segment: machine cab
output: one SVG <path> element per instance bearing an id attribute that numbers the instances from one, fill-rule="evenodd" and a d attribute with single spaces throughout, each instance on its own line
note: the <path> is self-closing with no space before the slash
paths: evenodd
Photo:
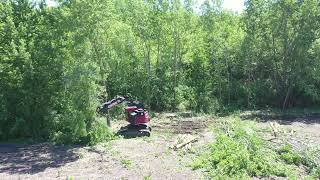
<path id="1" fill-rule="evenodd" d="M 145 124 L 149 123 L 150 119 L 149 115 L 147 111 L 141 108 L 139 108 L 136 106 L 128 106 L 125 110 L 127 121 L 131 124 L 136 125 Z"/>

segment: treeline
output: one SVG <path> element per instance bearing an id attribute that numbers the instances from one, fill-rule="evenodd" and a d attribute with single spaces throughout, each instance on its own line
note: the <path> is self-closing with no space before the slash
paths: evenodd
<path id="1" fill-rule="evenodd" d="M 142 101 L 151 109 L 156 111 L 173 110 L 192 110 L 210 113 L 226 108 L 260 108 L 271 107 L 282 108 L 314 106 L 320 103 L 320 0 L 249 0 L 245 2 L 246 8 L 242 15 L 221 9 L 221 1 L 205 1 L 199 10 L 194 7 L 196 1 L 190 0 L 60 0 L 53 6 L 47 6 L 45 1 L 17 0 L 1 0 L 0 8 L 0 139 L 4 140 L 14 138 L 29 137 L 60 142 L 82 143 L 95 142 L 104 138 L 109 133 L 94 111 L 99 103 L 116 95 L 128 95 Z"/>

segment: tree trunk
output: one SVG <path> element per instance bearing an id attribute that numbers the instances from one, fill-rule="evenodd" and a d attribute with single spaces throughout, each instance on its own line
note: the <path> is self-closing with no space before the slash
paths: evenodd
<path id="1" fill-rule="evenodd" d="M 291 89 L 290 80 L 290 74 L 289 70 L 290 66 L 289 59 L 289 51 L 288 26 L 288 15 L 286 14 L 284 14 L 284 30 L 283 28 L 284 34 L 283 51 L 283 55 L 284 75 L 284 86 L 283 90 L 284 89 L 288 88 L 287 89 L 286 95 L 284 101 L 282 105 L 282 106 L 283 111 L 286 107 L 287 103 L 290 93 Z"/>
<path id="2" fill-rule="evenodd" d="M 173 99 L 172 110 L 175 111 L 176 109 L 176 94 L 177 78 L 177 35 L 176 28 L 174 25 L 174 34 L 173 32 L 174 38 L 174 56 L 173 73 L 173 98 L 174 100 Z"/>
<path id="3" fill-rule="evenodd" d="M 292 90 L 292 86 L 289 85 L 289 87 L 287 91 L 286 96 L 283 103 L 282 107 L 282 111 L 284 111 L 286 109 L 289 97 L 290 97 L 290 94 Z"/>
<path id="4" fill-rule="evenodd" d="M 150 106 L 151 96 L 151 59 L 150 61 L 151 55 L 151 48 L 146 39 L 145 44 L 145 66 L 147 73 L 147 91 L 146 89 L 147 95 L 147 103 L 145 103 L 149 106 Z"/>
<path id="5" fill-rule="evenodd" d="M 225 63 L 227 74 L 228 88 L 228 105 L 230 105 L 231 93 L 230 77 L 230 74 L 228 60 L 226 54 L 228 52 L 224 51 L 224 55 Z M 223 48 L 226 49 L 226 47 Z"/>
<path id="6" fill-rule="evenodd" d="M 110 127 L 111 127 L 111 121 L 108 113 L 106 116 L 107 122 L 107 126 Z"/>
<path id="7" fill-rule="evenodd" d="M 157 42 L 157 59 L 156 63 L 155 68 L 156 69 L 155 76 L 160 79 L 158 72 L 160 64 L 161 56 L 160 47 L 161 49 L 160 40 L 160 35 L 161 31 L 159 31 Z M 156 95 L 155 98 L 157 107 L 156 107 L 158 110 L 159 99 L 158 95 Z M 158 84 L 157 84 L 158 86 L 160 85 Z"/>

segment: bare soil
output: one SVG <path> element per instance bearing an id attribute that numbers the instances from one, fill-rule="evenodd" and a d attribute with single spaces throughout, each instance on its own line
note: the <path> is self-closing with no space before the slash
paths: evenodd
<path id="1" fill-rule="evenodd" d="M 249 115 L 245 114 L 242 115 L 242 119 L 248 119 L 250 120 L 255 119 L 259 128 L 264 132 L 263 135 L 270 138 L 274 137 L 273 133 L 264 131 L 264 130 L 270 130 L 270 124 L 275 122 L 278 126 L 278 137 L 273 142 L 282 144 L 287 143 L 291 144 L 297 150 L 302 151 L 311 147 L 318 146 L 320 145 L 320 114 L 296 115 L 272 115 L 256 113 L 249 113 Z"/>
<path id="2" fill-rule="evenodd" d="M 152 136 L 148 138 L 146 137 L 141 138 L 125 139 L 120 138 L 110 142 L 97 145 L 93 147 L 77 146 L 56 146 L 46 143 L 32 145 L 0 144 L 0 179 L 90 179 L 179 179 L 183 180 L 188 179 L 201 179 L 204 173 L 200 171 L 194 171 L 188 166 L 197 152 L 204 148 L 206 144 L 214 140 L 214 134 L 208 128 L 209 125 L 213 125 L 215 122 L 214 118 L 206 117 L 179 117 L 174 114 L 167 113 L 159 115 L 152 119 Z M 272 136 L 272 132 L 263 130 L 268 129 L 270 122 L 277 122 L 281 131 L 281 144 L 285 140 L 299 149 L 320 144 L 320 116 L 283 118 L 281 117 L 248 117 L 243 114 L 243 119 L 256 119 L 258 123 L 258 127 L 263 131 L 267 138 Z M 177 150 L 171 148 L 183 134 L 190 134 L 198 138 L 197 141 L 190 146 Z M 120 121 L 112 124 L 114 130 L 118 129 L 122 126 L 128 124 L 124 121 Z"/>

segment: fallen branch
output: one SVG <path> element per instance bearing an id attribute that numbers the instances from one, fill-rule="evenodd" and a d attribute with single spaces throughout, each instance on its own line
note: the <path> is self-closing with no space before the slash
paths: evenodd
<path id="1" fill-rule="evenodd" d="M 199 139 L 196 137 L 191 136 L 193 135 L 181 135 L 183 136 L 179 137 L 178 138 L 170 148 L 174 149 L 176 150 L 181 148 L 187 145 L 197 141 Z"/>
<path id="2" fill-rule="evenodd" d="M 276 123 L 269 123 L 270 126 L 272 131 L 275 138 L 278 136 L 278 132 L 279 132 L 276 126 Z"/>
<path id="3" fill-rule="evenodd" d="M 278 138 L 274 137 L 269 139 L 263 139 L 266 141 L 272 141 Z"/>
<path id="4" fill-rule="evenodd" d="M 175 146 L 174 145 L 174 149 L 179 149 L 187 145 L 188 144 L 192 143 L 197 141 L 197 138 L 193 138 L 187 141 L 182 143 Z"/>

